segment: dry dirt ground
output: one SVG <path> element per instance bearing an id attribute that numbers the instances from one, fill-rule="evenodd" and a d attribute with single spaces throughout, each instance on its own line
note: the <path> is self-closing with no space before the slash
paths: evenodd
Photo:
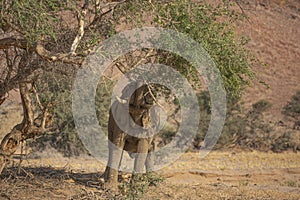
<path id="1" fill-rule="evenodd" d="M 185 153 L 177 162 L 157 172 L 166 179 L 157 185 L 149 187 L 147 192 L 142 195 L 142 199 L 236 199 L 272 199 L 277 200 L 279 199 L 296 200 L 300 199 L 300 154 L 291 152 L 277 154 L 236 150 L 229 150 L 225 152 L 213 151 L 206 157 L 200 159 L 198 153 Z M 73 158 L 69 159 L 61 157 L 54 152 L 48 152 L 48 154 L 42 154 L 37 158 L 23 160 L 19 168 L 19 161 L 16 157 L 10 168 L 7 168 L 1 176 L 0 187 L 0 199 L 75 199 L 113 199 L 113 197 L 103 190 L 99 181 L 100 174 L 104 171 L 104 165 L 98 161 L 90 157 Z M 123 182 L 128 180 L 124 178 Z"/>

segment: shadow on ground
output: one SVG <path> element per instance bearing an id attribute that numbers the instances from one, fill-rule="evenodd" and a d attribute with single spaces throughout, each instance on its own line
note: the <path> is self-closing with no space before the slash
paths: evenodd
<path id="1" fill-rule="evenodd" d="M 102 189 L 104 185 L 99 181 L 100 179 L 101 173 L 86 173 L 74 172 L 64 169 L 60 169 L 49 167 L 11 167 L 5 169 L 0 176 L 0 199 L 71 199 L 100 199 L 107 198 L 108 193 Z"/>

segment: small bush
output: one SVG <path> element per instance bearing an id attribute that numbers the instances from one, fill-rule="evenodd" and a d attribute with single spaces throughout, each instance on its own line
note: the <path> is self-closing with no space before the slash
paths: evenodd
<path id="1" fill-rule="evenodd" d="M 291 117 L 298 118 L 300 117 L 300 91 L 297 91 L 295 95 L 293 95 L 291 99 L 287 104 L 288 105 L 284 106 L 282 113 L 286 115 Z"/>
<path id="2" fill-rule="evenodd" d="M 297 187 L 297 181 L 287 181 L 286 184 L 288 187 Z"/>
<path id="3" fill-rule="evenodd" d="M 133 176 L 130 182 L 123 182 L 123 183 L 119 185 L 119 189 L 122 193 L 122 199 L 142 199 L 143 195 L 149 190 L 149 187 L 153 186 L 157 186 L 157 184 L 163 181 L 163 178 L 160 176 L 152 172 L 148 172 L 150 173 L 142 174 L 137 174 Z"/>
<path id="4" fill-rule="evenodd" d="M 265 100 L 260 100 L 258 101 L 252 105 L 253 111 L 256 112 L 261 113 L 267 111 L 270 107 L 271 109 L 272 104 L 269 101 Z"/>

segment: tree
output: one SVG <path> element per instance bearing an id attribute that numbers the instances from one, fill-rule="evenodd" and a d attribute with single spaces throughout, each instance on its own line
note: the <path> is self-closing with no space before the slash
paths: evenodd
<path id="1" fill-rule="evenodd" d="M 53 130 L 51 123 L 53 115 L 53 109 L 56 105 L 55 100 L 56 95 L 52 95 L 54 98 L 41 98 L 41 96 L 47 97 L 45 89 L 45 73 L 57 74 L 58 73 L 67 76 L 73 73 L 81 64 L 84 58 L 90 50 L 89 47 L 93 41 L 99 41 L 101 37 L 107 36 L 109 29 L 108 23 L 104 18 L 111 13 L 114 8 L 125 1 L 121 2 L 116 2 L 84 1 L 85 2 L 72 1 L 42 0 L 11 1 L 1 0 L 1 15 L 0 19 L 1 33 L 0 45 L 1 53 L 1 69 L 0 94 L 1 104 L 5 101 L 7 93 L 13 89 L 18 88 L 22 99 L 24 117 L 22 122 L 14 127 L 11 132 L 6 135 L 2 141 L 0 155 L 1 172 L 7 160 L 16 150 L 21 141 L 34 137 Z M 58 90 L 52 89 L 53 92 Z M 99 30 L 99 32 L 92 31 Z"/>
<path id="2" fill-rule="evenodd" d="M 88 0 L 80 1 L 70 0 L 66 1 L 50 0 L 0 0 L 1 11 L 0 16 L 0 26 L 1 30 L 0 43 L 0 70 L 1 74 L 0 81 L 0 103 L 4 102 L 9 91 L 18 88 L 22 99 L 24 117 L 22 122 L 14 127 L 3 139 L 0 148 L 0 173 L 7 160 L 16 150 L 19 144 L 24 140 L 51 132 L 61 133 L 61 127 L 68 127 L 65 122 L 70 120 L 71 113 L 67 116 L 60 116 L 62 103 L 57 100 L 63 95 L 68 99 L 66 106 L 70 106 L 70 90 L 76 71 L 80 68 L 85 57 L 90 54 L 101 41 L 119 31 L 124 27 L 129 28 L 139 27 L 150 24 L 182 32 L 201 43 L 215 61 L 221 73 L 229 97 L 238 100 L 244 87 L 247 83 L 247 79 L 253 75 L 249 69 L 251 62 L 250 54 L 244 49 L 245 39 L 237 40 L 234 31 L 234 22 L 241 19 L 242 15 L 232 9 L 232 3 L 224 1 L 216 6 L 210 5 L 204 1 L 177 0 L 173 1 L 156 1 L 128 0 L 110 1 Z M 113 66 L 123 73 L 142 63 L 158 61 L 172 66 L 186 77 L 198 90 L 201 86 L 200 81 L 197 77 L 197 73 L 185 59 L 168 52 L 150 49 L 142 49 L 137 52 L 132 52 L 116 60 Z M 46 81 L 49 76 L 54 78 Z M 70 110 L 64 110 L 67 114 Z"/>
<path id="3" fill-rule="evenodd" d="M 293 128 L 296 129 L 300 129 L 300 91 L 297 91 L 291 98 L 291 99 L 284 107 L 282 111 L 283 114 L 294 119 L 294 124 Z"/>

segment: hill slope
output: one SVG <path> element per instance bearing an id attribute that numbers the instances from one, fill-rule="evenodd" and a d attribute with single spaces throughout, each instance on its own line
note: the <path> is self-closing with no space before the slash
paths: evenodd
<path id="1" fill-rule="evenodd" d="M 262 3 L 257 5 L 251 1 L 240 1 L 240 4 L 249 19 L 237 27 L 239 33 L 249 36 L 251 40 L 248 45 L 249 49 L 267 66 L 258 65 L 252 67 L 258 79 L 253 81 L 250 86 L 246 91 L 243 100 L 246 106 L 248 107 L 259 100 L 264 99 L 269 101 L 272 103 L 272 107 L 269 112 L 269 113 L 274 121 L 283 120 L 283 117 L 281 113 L 282 109 L 296 92 L 298 90 L 300 90 L 300 63 L 299 59 L 300 55 L 300 1 L 294 0 L 287 1 L 268 1 L 271 3 Z M 269 86 L 267 87 L 259 82 L 263 82 Z"/>

